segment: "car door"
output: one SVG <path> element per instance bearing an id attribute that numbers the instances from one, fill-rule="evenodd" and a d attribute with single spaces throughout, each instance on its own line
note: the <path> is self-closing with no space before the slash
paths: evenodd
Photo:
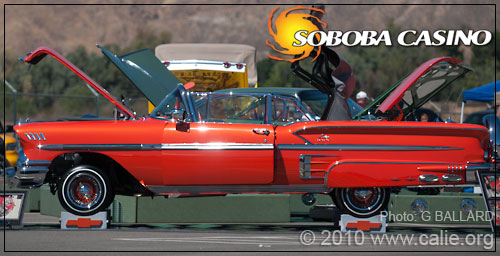
<path id="1" fill-rule="evenodd" d="M 210 94 L 195 104 L 195 112 L 191 111 L 191 120 L 185 122 L 173 121 L 166 121 L 163 137 L 162 148 L 162 161 L 164 185 L 235 185 L 268 184 L 273 181 L 274 171 L 274 127 L 266 122 L 267 114 L 267 96 L 259 95 L 222 95 Z M 189 104 L 181 104 L 172 102 L 168 105 L 189 109 Z M 196 102 L 196 97 L 189 97 Z"/>

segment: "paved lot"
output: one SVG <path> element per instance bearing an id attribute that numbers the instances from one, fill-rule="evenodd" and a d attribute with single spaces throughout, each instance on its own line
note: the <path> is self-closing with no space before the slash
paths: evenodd
<path id="1" fill-rule="evenodd" d="M 120 255 L 124 253 L 109 253 L 113 251 L 162 252 L 157 254 L 165 255 L 165 251 L 173 252 L 188 251 L 192 254 L 202 254 L 212 251 L 228 251 L 232 255 L 248 255 L 252 252 L 282 251 L 271 255 L 282 254 L 292 254 L 284 251 L 318 251 L 364 251 L 373 255 L 384 255 L 387 253 L 370 253 L 378 251 L 404 251 L 417 255 L 429 254 L 417 251 L 492 251 L 499 244 L 500 238 L 491 238 L 483 240 L 488 231 L 487 227 L 477 227 L 473 228 L 455 227 L 409 226 L 393 225 L 388 227 L 388 237 L 412 237 L 412 243 L 402 244 L 402 240 L 395 244 L 387 239 L 378 242 L 373 240 L 373 235 L 352 235 L 341 234 L 328 223 L 318 223 L 206 224 L 188 224 L 115 226 L 111 229 L 97 231 L 58 230 L 58 218 L 28 214 L 25 218 L 25 228 L 21 230 L 8 230 L 5 234 L 6 255 L 25 255 L 30 251 L 46 251 L 36 255 L 54 255 L 53 251 L 77 251 L 81 252 L 72 255 Z M 457 236 L 455 245 L 446 244 L 448 240 L 438 241 L 438 237 L 450 236 L 453 234 Z M 311 238 L 303 235 L 301 243 L 301 236 L 308 229 L 316 235 L 312 243 Z M 2 232 L 0 241 L 4 242 L 4 236 Z M 99 253 L 88 251 L 109 251 Z M 435 234 L 435 239 L 429 234 Z M 304 241 L 311 244 L 306 246 Z M 477 241 L 472 241 L 473 236 Z M 452 253 L 456 255 L 461 253 Z"/>

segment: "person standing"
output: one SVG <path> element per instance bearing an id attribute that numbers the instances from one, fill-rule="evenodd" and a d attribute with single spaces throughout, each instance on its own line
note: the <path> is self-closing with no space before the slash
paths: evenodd
<path id="1" fill-rule="evenodd" d="M 358 104 L 359 105 L 364 108 L 367 106 L 368 101 L 368 97 L 366 92 L 362 91 L 361 91 L 357 93 L 356 97 L 356 101 Z"/>

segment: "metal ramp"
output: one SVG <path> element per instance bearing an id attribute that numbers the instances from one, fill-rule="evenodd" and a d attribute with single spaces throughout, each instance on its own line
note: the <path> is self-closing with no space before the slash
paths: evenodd
<path id="1" fill-rule="evenodd" d="M 490 220 L 491 230 L 497 234 L 500 232 L 499 228 L 500 224 L 500 179 L 499 172 L 494 170 L 477 169 L 475 173 L 481 187 L 483 197 L 488 213 L 487 213 Z"/>

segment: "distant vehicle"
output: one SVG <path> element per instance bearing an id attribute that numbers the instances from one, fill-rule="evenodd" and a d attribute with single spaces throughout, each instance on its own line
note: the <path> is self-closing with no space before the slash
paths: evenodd
<path id="1" fill-rule="evenodd" d="M 483 122 L 483 117 L 490 114 L 495 114 L 495 113 L 494 109 L 485 109 L 487 110 L 483 110 L 475 112 L 467 116 L 467 117 L 464 122 L 465 123 L 481 125 L 485 125 Z"/>
<path id="2" fill-rule="evenodd" d="M 8 160 L 5 162 L 6 166 L 15 166 L 18 158 L 17 147 L 17 142 L 15 138 L 7 133 L 9 133 L 13 132 L 12 126 L 8 126 L 6 130 L 5 131 L 3 125 L 0 121 L 0 134 L 5 135 L 5 141 L 3 141 L 3 138 L 0 138 L 2 144 L 2 148 L 6 149 L 3 153 L 2 149 L 2 154 L 0 157 L 1 158 Z M 5 152 L 5 155 L 3 154 Z"/>

